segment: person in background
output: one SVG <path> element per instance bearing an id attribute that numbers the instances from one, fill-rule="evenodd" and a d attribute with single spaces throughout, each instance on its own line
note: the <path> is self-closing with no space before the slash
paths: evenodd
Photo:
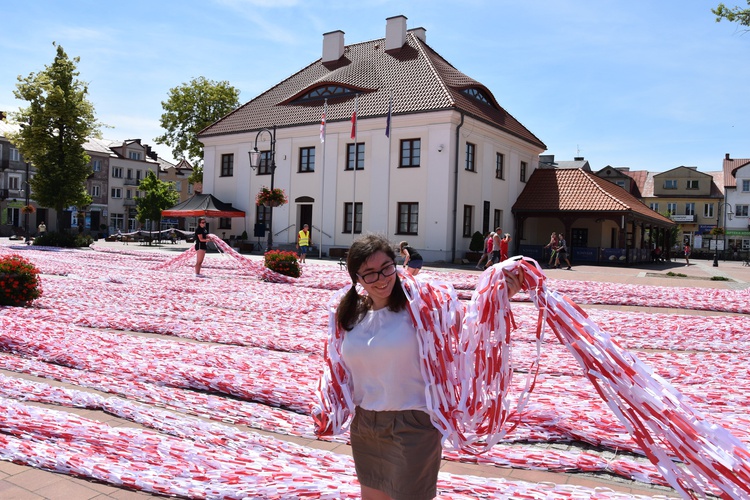
<path id="1" fill-rule="evenodd" d="M 504 261 L 508 259 L 509 249 L 509 244 L 511 240 L 511 237 L 509 233 L 505 233 L 500 243 L 500 261 Z"/>
<path id="2" fill-rule="evenodd" d="M 419 273 L 423 265 L 423 259 L 420 253 L 408 245 L 408 242 L 402 241 L 399 245 L 399 252 L 404 258 L 403 266 L 410 275 L 415 276 Z"/>
<path id="3" fill-rule="evenodd" d="M 209 232 L 207 228 L 206 219 L 201 217 L 198 222 L 198 226 L 195 231 L 195 246 L 196 254 L 195 277 L 204 277 L 201 273 L 201 267 L 207 250 L 208 236 Z"/>
<path id="4" fill-rule="evenodd" d="M 311 236 L 308 224 L 304 224 L 303 229 L 298 232 L 297 243 L 297 247 L 299 254 L 300 259 L 300 263 L 306 263 L 306 256 L 312 244 L 311 240 Z"/>
<path id="5" fill-rule="evenodd" d="M 39 236 L 43 236 L 46 231 L 46 225 L 43 220 L 41 222 L 38 226 L 38 232 Z"/>
<path id="6" fill-rule="evenodd" d="M 502 228 L 499 227 L 495 229 L 494 234 L 492 238 L 492 252 L 491 259 L 487 263 L 484 269 L 491 267 L 491 266 L 500 262 L 500 245 L 502 237 L 503 237 Z"/>
<path id="7" fill-rule="evenodd" d="M 568 252 L 566 242 L 562 233 L 558 233 L 558 245 L 556 251 L 555 268 L 559 268 L 561 261 L 565 261 L 567 265 L 567 270 L 571 270 L 571 265 L 568 258 Z"/>
<path id="8" fill-rule="evenodd" d="M 557 235 L 555 232 L 552 232 L 550 242 L 544 246 L 545 249 L 548 248 L 550 249 L 550 257 L 548 265 L 549 268 L 552 268 L 555 261 L 555 252 L 558 244 Z"/>
<path id="9" fill-rule="evenodd" d="M 476 266 L 476 269 L 480 270 L 484 270 L 484 265 L 489 259 L 491 255 L 492 249 L 492 238 L 493 232 L 490 232 L 485 235 L 483 246 L 483 252 L 481 257 Z"/>
<path id="10" fill-rule="evenodd" d="M 688 242 L 686 241 L 683 249 L 686 262 L 686 267 L 690 266 L 689 259 L 691 252 L 691 248 Z"/>
<path id="11" fill-rule="evenodd" d="M 341 295 L 330 323 L 329 342 L 324 352 L 325 364 L 342 376 L 342 384 L 322 378 L 318 398 L 339 387 L 347 396 L 332 400 L 321 399 L 312 412 L 318 435 L 342 431 L 332 427 L 330 414 L 345 404 L 354 416 L 350 429 L 351 448 L 357 477 L 361 486 L 361 498 L 368 500 L 393 499 L 428 500 L 435 497 L 442 452 L 442 433 L 432 424 L 439 419 L 428 404 L 426 395 L 428 382 L 420 363 L 438 363 L 432 358 L 423 359 L 420 354 L 420 335 L 410 310 L 407 288 L 416 296 L 430 284 L 421 284 L 408 275 L 398 273 L 394 249 L 383 236 L 367 235 L 354 242 L 348 252 L 347 265 L 352 285 Z M 504 272 L 509 297 L 521 290 L 524 274 Z M 450 320 L 437 326 L 440 336 L 449 337 Z M 334 361 L 330 353 L 337 353 Z"/>

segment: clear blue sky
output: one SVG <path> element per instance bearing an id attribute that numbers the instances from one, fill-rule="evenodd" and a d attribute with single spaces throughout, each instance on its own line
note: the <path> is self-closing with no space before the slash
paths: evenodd
<path id="1" fill-rule="evenodd" d="M 152 140 L 162 132 L 158 121 L 169 89 L 199 76 L 228 81 L 240 90 L 243 103 L 321 57 L 322 33 L 342 29 L 347 44 L 385 37 L 385 18 L 405 14 L 408 28 L 425 27 L 428 44 L 462 72 L 488 86 L 500 104 L 542 140 L 559 161 L 583 155 L 596 170 L 608 165 L 661 172 L 685 164 L 705 171 L 720 170 L 725 152 L 739 158 L 750 158 L 750 34 L 727 22 L 716 23 L 710 9 L 720 2 L 708 0 L 544 0 L 414 0 L 307 1 L 295 0 L 162 0 L 113 2 L 94 0 L 31 0 L 2 3 L 2 28 L 0 32 L 0 110 L 16 110 L 22 103 L 12 97 L 18 76 L 40 71 L 54 59 L 53 41 L 61 44 L 70 57 L 80 57 L 80 78 L 89 83 L 90 96 L 100 121 L 113 127 L 102 132 L 107 139 L 141 138 L 168 159 L 172 152 Z M 743 0 L 724 0 L 727 5 L 747 5 Z"/>

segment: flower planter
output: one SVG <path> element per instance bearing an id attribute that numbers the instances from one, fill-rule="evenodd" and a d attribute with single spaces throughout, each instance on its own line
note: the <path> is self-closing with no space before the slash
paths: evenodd
<path id="1" fill-rule="evenodd" d="M 277 207 L 287 203 L 288 199 L 283 189 L 275 188 L 272 190 L 264 186 L 263 186 L 256 196 L 256 204 L 269 207 Z"/>

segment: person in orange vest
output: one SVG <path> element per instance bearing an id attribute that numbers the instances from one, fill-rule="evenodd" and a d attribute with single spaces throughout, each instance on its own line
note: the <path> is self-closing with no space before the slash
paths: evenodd
<path id="1" fill-rule="evenodd" d="M 297 247 L 299 254 L 300 259 L 300 263 L 305 263 L 306 255 L 310 248 L 312 244 L 311 237 L 308 224 L 304 224 L 303 229 L 298 232 Z"/>

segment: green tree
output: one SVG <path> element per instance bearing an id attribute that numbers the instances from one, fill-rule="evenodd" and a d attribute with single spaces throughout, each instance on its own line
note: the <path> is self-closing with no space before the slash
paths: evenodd
<path id="1" fill-rule="evenodd" d="M 716 22 L 719 22 L 724 19 L 730 22 L 736 22 L 743 26 L 750 27 L 750 8 L 742 9 L 739 7 L 729 8 L 721 2 L 716 9 L 711 9 L 712 13 L 716 15 Z M 750 5 L 750 0 L 746 0 L 749 7 Z"/>
<path id="2" fill-rule="evenodd" d="M 162 102 L 162 106 L 165 112 L 161 115 L 160 122 L 162 128 L 166 130 L 165 134 L 155 138 L 155 142 L 169 146 L 175 159 L 187 159 L 199 170 L 202 161 L 203 151 L 203 145 L 198 141 L 197 136 L 200 131 L 212 124 L 239 106 L 239 97 L 240 91 L 225 81 L 217 82 L 209 80 L 204 77 L 199 77 L 170 90 L 168 99 Z"/>
<path id="3" fill-rule="evenodd" d="M 142 224 L 149 220 L 156 223 L 156 228 L 160 227 L 161 217 L 161 211 L 175 205 L 179 199 L 179 194 L 171 183 L 163 181 L 157 178 L 153 172 L 149 171 L 144 179 L 139 185 L 139 189 L 143 192 L 142 196 L 136 199 L 137 214 L 136 215 L 137 220 Z"/>
<path id="4" fill-rule="evenodd" d="M 203 167 L 200 165 L 196 165 L 193 169 L 187 180 L 190 183 L 194 185 L 203 182 Z"/>
<path id="5" fill-rule="evenodd" d="M 96 121 L 93 104 L 87 99 L 88 87 L 78 79 L 77 65 L 79 58 L 70 59 L 61 46 L 53 43 L 57 51 L 54 62 L 43 70 L 23 78 L 19 76 L 14 95 L 20 100 L 29 102 L 29 106 L 12 115 L 15 121 L 22 124 L 20 131 L 10 137 L 25 159 L 35 166 L 36 174 L 30 181 L 32 195 L 39 205 L 55 208 L 57 215 L 57 229 L 61 228 L 65 208 L 71 206 L 86 206 L 92 201 L 85 188 L 85 180 L 92 172 L 88 156 L 83 146 L 89 137 L 98 137 L 101 124 Z"/>

